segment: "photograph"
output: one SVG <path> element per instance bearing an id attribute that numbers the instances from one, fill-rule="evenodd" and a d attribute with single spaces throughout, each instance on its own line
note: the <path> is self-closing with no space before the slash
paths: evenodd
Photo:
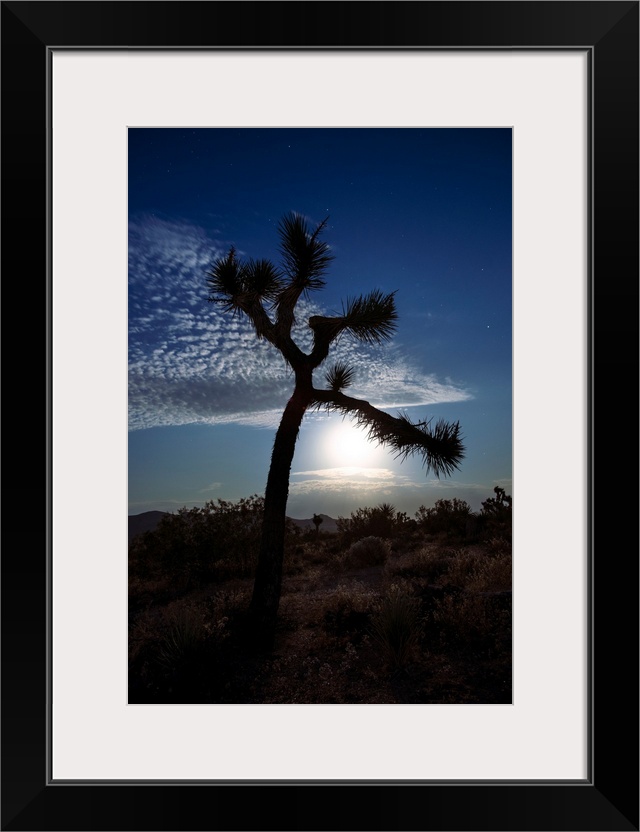
<path id="1" fill-rule="evenodd" d="M 512 702 L 512 130 L 508 128 L 130 128 L 128 132 L 128 355 L 129 703 L 376 704 L 504 704 Z"/>

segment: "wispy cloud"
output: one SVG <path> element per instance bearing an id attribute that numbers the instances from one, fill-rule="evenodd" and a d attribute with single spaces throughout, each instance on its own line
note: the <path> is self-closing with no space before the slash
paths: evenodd
<path id="1" fill-rule="evenodd" d="M 330 494 L 335 497 L 340 494 L 349 495 L 355 493 L 369 498 L 387 495 L 399 489 L 424 489 L 424 482 L 418 483 L 407 477 L 385 468 L 343 467 L 308 471 L 292 472 L 292 480 L 290 486 L 290 493 L 294 498 L 306 494 Z"/>
<path id="2" fill-rule="evenodd" d="M 205 492 L 204 493 L 221 489 L 223 484 L 220 482 L 213 482 L 201 489 L 200 490 L 201 493 Z"/>
<path id="3" fill-rule="evenodd" d="M 130 430 L 181 424 L 231 422 L 270 427 L 276 425 L 293 388 L 293 378 L 277 351 L 264 341 L 258 341 L 249 323 L 224 313 L 215 305 L 207 303 L 206 269 L 224 250 L 200 228 L 192 224 L 172 222 L 146 217 L 131 222 L 129 229 L 129 421 Z M 424 373 L 410 363 L 398 347 L 364 347 L 343 337 L 329 359 L 348 361 L 357 370 L 353 393 L 384 409 L 466 400 L 471 394 L 452 382 Z M 310 348 L 310 332 L 305 322 L 310 315 L 326 312 L 317 304 L 301 301 L 295 337 L 302 349 Z M 321 387 L 324 370 L 320 367 L 315 382 Z"/>
<path id="4" fill-rule="evenodd" d="M 386 468 L 344 467 L 292 472 L 289 494 L 289 507 L 294 516 L 307 508 L 310 497 L 326 513 L 333 512 L 345 517 L 358 507 L 388 502 L 413 515 L 420 505 L 433 506 L 438 499 L 451 499 L 455 497 L 467 501 L 474 512 L 480 510 L 482 502 L 493 495 L 493 486 L 486 483 L 414 478 Z M 503 480 L 507 493 L 511 493 L 510 484 Z"/>
<path id="5" fill-rule="evenodd" d="M 397 479 L 397 475 L 391 470 L 382 468 L 368 468 L 353 466 L 346 466 L 344 467 L 339 467 L 306 471 L 292 472 L 292 476 L 309 476 L 332 480 L 343 480 L 351 478 L 355 478 L 359 481 L 366 480 L 393 480 Z"/>

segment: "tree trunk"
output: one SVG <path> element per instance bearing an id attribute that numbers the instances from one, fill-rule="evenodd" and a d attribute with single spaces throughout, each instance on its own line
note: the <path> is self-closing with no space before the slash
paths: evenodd
<path id="1" fill-rule="evenodd" d="M 260 647 L 271 649 L 275 638 L 275 628 L 281 592 L 286 516 L 286 507 L 288 496 L 290 472 L 296 442 L 301 422 L 310 401 L 309 396 L 296 389 L 286 407 L 275 438 L 265 494 L 263 523 L 261 543 L 252 599 L 249 610 L 253 632 Z"/>

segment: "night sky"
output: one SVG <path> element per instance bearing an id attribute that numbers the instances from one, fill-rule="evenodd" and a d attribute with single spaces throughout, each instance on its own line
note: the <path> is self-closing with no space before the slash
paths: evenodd
<path id="1" fill-rule="evenodd" d="M 349 393 L 391 413 L 406 412 L 412 420 L 459 420 L 467 453 L 455 475 L 439 480 L 424 471 L 419 456 L 400 462 L 344 419 L 311 412 L 305 416 L 293 461 L 287 514 L 304 519 L 316 512 L 345 517 L 358 507 L 389 503 L 413 516 L 420 505 L 431 506 L 438 498 L 465 498 L 476 511 L 498 484 L 512 494 L 512 139 L 510 129 L 320 128 L 290 129 L 174 129 L 129 128 L 129 398 L 128 493 L 130 514 L 203 505 L 207 500 L 235 500 L 264 492 L 275 430 L 294 383 L 275 347 L 257 340 L 249 324 L 208 302 L 206 271 L 233 244 L 241 256 L 279 261 L 277 225 L 284 213 L 299 212 L 314 226 L 329 216 L 323 236 L 335 257 L 325 277 L 327 286 L 299 303 L 295 339 L 303 349 L 311 344 L 306 321 L 311 314 L 340 314 L 343 300 L 376 289 L 395 293 L 399 323 L 393 341 L 371 348 L 343 336 L 324 364 L 344 358 L 358 370 Z M 316 386 L 323 387 L 324 365 L 313 375 Z"/>

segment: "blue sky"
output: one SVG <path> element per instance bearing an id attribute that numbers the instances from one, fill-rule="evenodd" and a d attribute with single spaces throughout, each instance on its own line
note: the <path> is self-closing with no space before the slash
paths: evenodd
<path id="1" fill-rule="evenodd" d="M 129 128 L 129 397 L 128 488 L 129 514 L 201 505 L 210 500 L 233 500 L 264 492 L 275 429 L 294 386 L 279 354 L 268 342 L 258 342 L 249 324 L 207 302 L 206 270 L 233 245 L 245 257 L 279 259 L 277 225 L 283 214 L 296 210 L 314 225 L 329 216 L 324 236 L 335 258 L 326 276 L 326 287 L 299 304 L 296 338 L 302 348 L 311 343 L 305 322 L 311 314 L 340 312 L 343 300 L 376 289 L 395 293 L 399 324 L 392 342 L 371 348 L 342 337 L 327 360 L 345 359 L 358 370 L 350 393 L 394 414 L 402 409 L 414 420 L 443 419 L 460 422 L 467 453 L 454 477 L 437 479 L 423 469 L 418 457 L 400 462 L 391 453 L 366 441 L 365 434 L 340 417 L 306 414 L 293 461 L 287 514 L 300 519 L 318 513 L 347 517 L 356 507 L 387 502 L 411 514 L 441 498 L 465 498 L 476 511 L 498 484 L 512 494 L 512 138 L 510 129 L 321 128 L 287 129 L 173 129 Z M 322 367 L 313 378 L 322 387 Z"/>

